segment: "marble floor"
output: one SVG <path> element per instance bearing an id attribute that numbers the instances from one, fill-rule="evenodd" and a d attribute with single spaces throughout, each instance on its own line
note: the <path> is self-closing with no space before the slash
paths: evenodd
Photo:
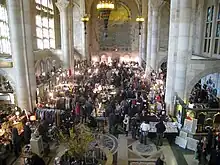
<path id="1" fill-rule="evenodd" d="M 198 163 L 194 158 L 194 152 L 193 152 L 179 148 L 177 145 L 173 144 L 169 144 L 167 140 L 165 138 L 163 146 L 159 147 L 159 148 L 155 146 L 155 144 L 149 140 L 148 141 L 148 145 L 143 145 L 138 142 L 140 141 L 131 140 L 133 139 L 129 136 L 127 137 L 123 135 L 119 135 L 118 140 L 118 144 L 117 157 L 118 157 L 117 161 L 117 165 L 154 165 L 158 157 L 162 154 L 166 157 L 165 158 L 166 165 L 197 165 Z"/>
<path id="2" fill-rule="evenodd" d="M 125 135 L 119 135 L 118 138 L 114 137 L 113 135 L 105 134 L 103 139 L 103 143 L 104 147 L 108 148 L 111 153 L 116 155 L 115 156 L 115 160 L 116 159 L 113 164 L 116 165 L 155 165 L 155 162 L 162 153 L 165 157 L 166 165 L 197 165 L 198 163 L 194 158 L 194 152 L 182 149 L 176 145 L 174 144 L 169 144 L 167 140 L 165 138 L 163 146 L 159 147 L 159 148 L 150 140 L 148 140 L 148 145 L 144 145 L 140 144 L 138 140 L 133 140 L 130 136 L 126 137 Z M 47 161 L 47 165 L 54 165 L 54 158 L 66 150 L 65 149 L 62 145 L 54 147 L 51 147 L 51 151 L 47 158 L 46 156 Z M 23 163 L 22 159 L 16 161 L 13 165 L 22 165 Z M 107 164 L 110 165 L 112 164 Z"/>

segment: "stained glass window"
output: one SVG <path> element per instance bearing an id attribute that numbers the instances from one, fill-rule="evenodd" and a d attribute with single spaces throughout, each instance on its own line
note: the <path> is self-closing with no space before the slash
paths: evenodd
<path id="1" fill-rule="evenodd" d="M 36 4 L 37 15 L 36 16 L 36 31 L 37 45 L 38 49 L 51 49 L 55 48 L 55 42 L 54 23 L 54 14 L 52 0 L 35 0 Z"/>
<path id="2" fill-rule="evenodd" d="M 4 5 L 0 4 L 0 16 L 1 14 L 0 21 L 0 54 L 9 55 L 13 54 L 11 53 L 10 36 L 8 22 L 8 18 L 7 11 Z"/>

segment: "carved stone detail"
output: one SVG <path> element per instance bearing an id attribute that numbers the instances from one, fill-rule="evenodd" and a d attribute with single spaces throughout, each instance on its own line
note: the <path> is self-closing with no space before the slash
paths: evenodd
<path id="1" fill-rule="evenodd" d="M 59 0 L 55 3 L 60 12 L 62 12 L 68 7 L 69 3 L 69 1 L 67 0 Z"/>
<path id="2" fill-rule="evenodd" d="M 165 0 L 150 0 L 150 3 L 153 9 L 158 9 L 164 2 L 165 4 Z"/>

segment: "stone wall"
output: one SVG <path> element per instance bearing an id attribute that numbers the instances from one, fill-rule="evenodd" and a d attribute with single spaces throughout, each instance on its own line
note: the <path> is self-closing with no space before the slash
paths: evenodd
<path id="1" fill-rule="evenodd" d="M 160 10 L 160 17 L 159 22 L 160 22 L 159 26 L 160 24 L 159 33 L 159 49 L 166 50 L 168 50 L 168 46 L 169 34 L 169 19 L 170 21 L 169 16 L 170 18 L 169 6 L 165 4 L 165 5 L 162 6 Z"/>

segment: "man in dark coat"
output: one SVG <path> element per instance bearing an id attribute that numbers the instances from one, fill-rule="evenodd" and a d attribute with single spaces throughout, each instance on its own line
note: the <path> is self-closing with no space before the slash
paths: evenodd
<path id="1" fill-rule="evenodd" d="M 162 118 L 159 123 L 156 124 L 157 139 L 157 145 L 158 145 L 162 146 L 163 144 L 163 135 L 166 130 L 166 128 L 164 124 Z"/>
<path id="2" fill-rule="evenodd" d="M 29 126 L 29 123 L 27 122 L 24 127 L 24 143 L 26 144 L 30 144 L 31 134 L 31 130 Z"/>

